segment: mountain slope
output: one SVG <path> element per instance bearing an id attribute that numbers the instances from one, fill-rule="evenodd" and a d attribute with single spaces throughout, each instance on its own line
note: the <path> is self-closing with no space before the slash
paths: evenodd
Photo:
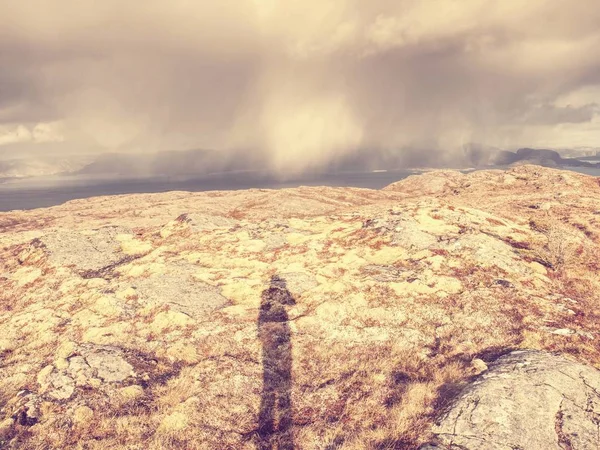
<path id="1" fill-rule="evenodd" d="M 585 363 L 600 367 L 599 331 L 600 185 L 597 178 L 525 165 L 508 171 L 482 171 L 466 175 L 447 170 L 411 177 L 379 191 L 348 188 L 310 188 L 116 196 L 78 200 L 52 208 L 1 214 L 0 335 L 0 440 L 6 448 L 247 448 L 294 447 L 310 449 L 415 448 L 429 439 L 432 421 L 458 390 L 499 355 L 520 348 L 565 352 Z"/>

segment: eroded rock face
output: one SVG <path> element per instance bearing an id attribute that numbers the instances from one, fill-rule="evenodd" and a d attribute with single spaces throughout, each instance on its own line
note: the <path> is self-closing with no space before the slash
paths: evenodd
<path id="1" fill-rule="evenodd" d="M 505 450 L 514 449 L 543 450 L 566 449 L 579 450 L 600 448 L 600 371 L 562 356 L 540 351 L 516 351 L 502 357 L 492 364 L 489 369 L 461 394 L 433 430 L 443 448 L 455 450 Z"/>

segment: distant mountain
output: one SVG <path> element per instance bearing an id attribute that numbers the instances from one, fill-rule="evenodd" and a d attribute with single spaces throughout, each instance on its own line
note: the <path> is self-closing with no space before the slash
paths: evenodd
<path id="1" fill-rule="evenodd" d="M 480 144 L 468 144 L 463 147 L 464 155 L 464 163 L 476 167 L 499 166 L 509 166 L 527 164 L 531 164 L 549 167 L 600 167 L 600 165 L 595 164 L 600 158 L 596 157 L 564 158 L 557 150 L 526 148 L 521 148 L 514 152 Z"/>
<path id="2" fill-rule="evenodd" d="M 600 167 L 600 165 L 574 158 L 563 158 L 557 151 L 544 149 L 520 148 L 517 152 L 501 151 L 495 154 L 494 165 L 534 164 L 549 167 L 569 166 L 570 167 Z"/>
<path id="3" fill-rule="evenodd" d="M 282 172 L 268 175 L 269 165 L 268 153 L 248 150 L 226 151 L 195 149 L 182 151 L 166 151 L 155 153 L 103 153 L 92 155 L 41 156 L 35 155 L 19 158 L 0 160 L 0 179 L 57 175 L 99 176 L 134 178 L 147 177 L 200 177 L 223 172 L 256 172 L 257 176 L 275 176 L 279 178 L 296 177 L 300 173 L 291 169 L 289 174 Z M 458 169 L 468 167 L 510 166 L 524 164 L 534 164 L 549 167 L 600 167 L 597 157 L 563 158 L 556 150 L 523 148 L 513 152 L 481 144 L 464 145 L 462 153 L 434 151 L 426 148 L 406 148 L 398 149 L 364 148 L 349 152 L 306 170 L 303 176 L 331 173 L 362 172 L 380 169 L 390 170 L 421 167 Z"/>

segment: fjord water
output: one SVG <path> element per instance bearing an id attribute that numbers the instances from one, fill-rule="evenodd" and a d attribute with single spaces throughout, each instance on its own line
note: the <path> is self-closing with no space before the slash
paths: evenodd
<path id="1" fill-rule="evenodd" d="M 265 175 L 253 172 L 216 174 L 199 178 L 178 179 L 174 177 L 161 177 L 130 179 L 122 178 L 90 178 L 62 176 L 32 178 L 0 183 L 0 212 L 20 209 L 31 209 L 58 205 L 70 200 L 100 196 L 139 193 L 156 193 L 172 191 L 190 191 L 194 192 L 218 190 L 263 189 L 272 189 L 291 188 L 301 186 L 322 186 L 353 187 L 378 189 L 418 172 L 410 170 L 393 171 L 361 172 L 325 174 L 309 178 L 301 178 L 285 181 L 279 181 Z"/>
<path id="2" fill-rule="evenodd" d="M 195 178 L 159 177 L 131 179 L 123 178 L 59 176 L 30 178 L 0 182 L 0 211 L 23 210 L 58 205 L 70 200 L 100 196 L 141 193 L 156 193 L 172 191 L 189 191 L 193 192 L 217 190 L 264 189 L 277 189 L 307 186 L 355 187 L 360 188 L 379 189 L 411 175 L 423 173 L 423 170 L 407 170 L 329 173 L 283 181 L 278 180 L 259 172 L 234 172 L 214 174 Z M 573 167 L 564 169 L 590 175 L 600 177 L 600 168 Z M 506 169 L 506 167 L 494 167 L 494 169 Z M 461 170 L 466 173 L 474 169 Z"/>

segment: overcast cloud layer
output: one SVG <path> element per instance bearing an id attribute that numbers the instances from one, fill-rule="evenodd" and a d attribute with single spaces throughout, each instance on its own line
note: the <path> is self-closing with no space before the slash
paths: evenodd
<path id="1" fill-rule="evenodd" d="M 304 0 L 134 1 L 2 0 L 0 21 L 0 153 L 47 146 L 74 151 L 153 151 L 195 148 L 244 149 L 266 158 L 275 170 L 305 170 L 325 164 L 360 149 L 376 148 L 394 153 L 423 148 L 441 158 L 452 158 L 466 143 L 475 142 L 507 148 L 522 146 L 553 147 L 600 146 L 600 7 L 596 0 L 369 0 Z"/>

